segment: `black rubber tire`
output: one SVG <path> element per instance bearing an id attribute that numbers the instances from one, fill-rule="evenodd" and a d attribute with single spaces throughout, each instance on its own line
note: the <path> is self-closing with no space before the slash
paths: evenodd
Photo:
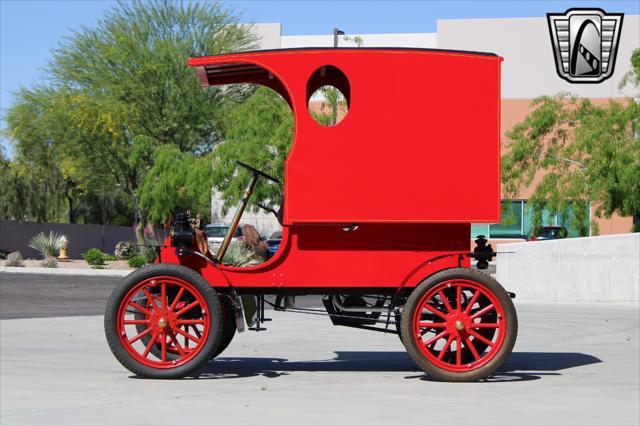
<path id="1" fill-rule="evenodd" d="M 133 272 L 124 278 L 113 291 L 107 303 L 104 320 L 105 335 L 110 348 L 117 360 L 127 369 L 141 378 L 158 379 L 177 379 L 189 376 L 206 365 L 218 350 L 222 339 L 222 309 L 218 295 L 202 276 L 190 269 L 180 265 L 168 264 L 152 264 L 141 268 Z M 209 318 L 211 322 L 209 335 L 200 352 L 192 359 L 183 365 L 167 369 L 153 368 L 142 364 L 131 357 L 122 345 L 117 334 L 117 314 L 122 299 L 130 289 L 141 281 L 152 278 L 157 276 L 173 276 L 189 282 L 199 291 L 206 301 Z"/>
<path id="2" fill-rule="evenodd" d="M 223 318 L 222 335 L 220 344 L 218 349 L 212 359 L 218 356 L 228 347 L 236 333 L 237 327 L 236 329 L 235 317 L 233 309 L 231 302 L 227 297 L 221 296 L 220 300 L 223 310 Z"/>
<path id="3" fill-rule="evenodd" d="M 403 311 L 401 325 L 402 340 L 410 356 L 421 370 L 438 380 L 450 382 L 465 382 L 476 381 L 488 377 L 495 372 L 511 353 L 516 340 L 518 324 L 516 310 L 507 292 L 497 281 L 487 274 L 467 268 L 454 268 L 441 271 L 429 277 L 415 288 L 408 299 Z M 418 304 L 426 292 L 439 283 L 456 278 L 467 279 L 479 283 L 496 296 L 503 308 L 507 325 L 507 330 L 503 344 L 498 353 L 486 364 L 474 370 L 467 372 L 453 372 L 445 370 L 434 365 L 422 354 L 413 335 L 411 322 Z"/>

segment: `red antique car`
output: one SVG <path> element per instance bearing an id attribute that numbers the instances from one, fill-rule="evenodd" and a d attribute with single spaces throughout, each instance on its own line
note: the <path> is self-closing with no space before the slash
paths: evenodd
<path id="1" fill-rule="evenodd" d="M 495 54 L 427 49 L 367 48 L 320 49 L 316 48 L 246 52 L 189 59 L 203 86 L 249 83 L 267 86 L 280 94 L 292 108 L 295 126 L 293 143 L 285 164 L 284 193 L 280 216 L 283 232 L 279 251 L 263 264 L 242 268 L 221 263 L 254 186 L 278 180 L 240 162 L 252 177 L 228 234 L 215 256 L 198 244 L 197 231 L 186 213 L 177 215 L 168 238 L 160 249 L 155 263 L 129 274 L 113 292 L 105 312 L 105 332 L 112 352 L 126 368 L 144 378 L 180 378 L 192 374 L 225 349 L 237 331 L 243 331 L 245 319 L 259 331 L 267 303 L 277 310 L 308 311 L 282 302 L 296 295 L 321 294 L 326 313 L 334 324 L 397 333 L 417 366 L 437 379 L 449 381 L 472 381 L 490 376 L 511 353 L 517 334 L 517 319 L 511 296 L 489 275 L 471 268 L 471 257 L 483 265 L 494 253 L 481 237 L 475 252 L 469 252 L 470 224 L 500 221 L 500 58 Z M 315 122 L 307 106 L 314 91 L 324 85 L 333 85 L 344 94 L 349 113 L 336 126 L 326 127 Z M 256 307 L 255 316 L 247 318 L 247 299 Z"/>

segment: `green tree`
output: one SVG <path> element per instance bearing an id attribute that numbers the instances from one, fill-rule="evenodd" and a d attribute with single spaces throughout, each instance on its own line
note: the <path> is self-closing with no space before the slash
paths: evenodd
<path id="1" fill-rule="evenodd" d="M 140 191 L 140 207 L 147 212 L 148 218 L 153 223 L 162 223 L 172 214 L 182 211 L 192 210 L 200 213 L 209 211 L 213 172 L 211 154 L 201 157 L 194 158 L 191 154 L 182 152 L 174 145 L 164 145 L 155 150 L 153 166 L 146 174 L 145 179 Z"/>
<path id="2" fill-rule="evenodd" d="M 83 200 L 94 199 L 101 205 L 119 208 L 128 203 L 137 216 L 139 238 L 148 214 L 142 207 L 140 189 L 145 183 L 145 175 L 154 165 L 156 148 L 170 144 L 182 153 L 199 157 L 209 152 L 223 137 L 221 123 L 229 107 L 246 97 L 246 90 L 240 87 L 228 91 L 217 88 L 202 89 L 194 70 L 187 68 L 186 62 L 189 57 L 243 50 L 254 46 L 254 39 L 249 28 L 237 25 L 237 16 L 215 3 L 182 3 L 166 0 L 157 2 L 123 2 L 103 17 L 94 28 L 83 27 L 54 50 L 47 73 L 51 83 L 47 88 L 47 109 L 40 121 L 45 131 L 47 144 L 55 147 L 56 161 L 64 170 Z M 21 130 L 27 120 L 18 110 L 31 107 L 26 95 L 12 106 L 9 114 L 17 118 L 9 122 L 9 133 L 17 152 L 26 152 L 33 142 L 29 134 Z M 144 204 L 147 209 L 158 211 L 161 207 Z"/>
<path id="3" fill-rule="evenodd" d="M 235 160 L 242 161 L 283 181 L 284 175 L 284 162 L 289 150 L 293 136 L 293 115 L 289 106 L 280 96 L 270 89 L 262 87 L 256 90 L 246 101 L 234 108 L 224 120 L 226 139 L 213 150 L 213 179 L 215 186 L 221 193 L 226 206 L 234 205 L 241 199 L 250 176 L 247 171 L 237 166 Z M 282 186 L 261 180 L 256 187 L 251 199 L 253 208 L 260 207 L 275 214 L 281 202 Z"/>
<path id="4" fill-rule="evenodd" d="M 52 132 L 60 126 L 48 116 L 49 106 L 47 102 L 49 92 L 43 89 L 32 91 L 22 90 L 18 95 L 19 102 L 6 115 L 8 127 L 7 133 L 12 139 L 19 138 L 25 141 L 22 145 L 15 146 L 14 161 L 5 160 L 7 184 L 4 188 L 4 192 L 10 195 L 2 211 L 3 216 L 20 220 L 53 221 L 60 220 L 64 214 L 64 203 L 66 180 L 57 161 L 57 152 L 52 143 Z"/>
<path id="5" fill-rule="evenodd" d="M 502 177 L 504 192 L 507 198 L 515 198 L 523 188 L 531 185 L 536 175 L 543 174 L 530 199 L 535 227 L 541 223 L 543 210 L 563 214 L 581 235 L 587 235 L 589 228 L 586 222 L 587 207 L 592 201 L 597 217 L 609 217 L 615 213 L 636 218 L 636 227 L 640 204 L 640 106 L 632 98 L 622 102 L 612 101 L 606 106 L 596 106 L 587 99 L 581 99 L 563 94 L 553 97 L 541 97 L 533 101 L 535 110 L 507 134 L 510 140 L 506 153 L 502 158 Z M 625 77 L 624 83 L 634 83 L 638 88 L 638 77 L 640 73 L 640 49 L 633 53 L 632 72 Z"/>

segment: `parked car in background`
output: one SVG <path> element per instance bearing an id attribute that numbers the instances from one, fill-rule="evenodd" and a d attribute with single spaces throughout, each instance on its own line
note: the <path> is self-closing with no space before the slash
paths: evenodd
<path id="1" fill-rule="evenodd" d="M 218 224 L 210 224 L 205 226 L 205 232 L 207 236 L 207 240 L 210 251 L 215 254 L 221 244 L 229 229 L 229 225 L 220 223 Z M 236 229 L 232 241 L 237 241 L 239 237 L 243 237 L 242 230 L 242 225 L 239 225 Z"/>
<path id="2" fill-rule="evenodd" d="M 268 248 L 270 255 L 274 255 L 278 250 L 281 243 L 282 237 L 282 231 L 276 231 L 271 234 L 271 235 L 267 241 Z"/>
<path id="3" fill-rule="evenodd" d="M 235 231 L 231 241 L 234 242 L 244 242 L 253 250 L 257 258 L 261 262 L 267 260 L 271 254 L 266 243 L 264 242 L 265 238 L 257 231 L 255 227 L 249 224 L 239 224 Z M 205 227 L 209 249 L 214 254 L 216 253 L 228 231 L 230 226 L 225 224 L 210 224 Z"/>
<path id="4" fill-rule="evenodd" d="M 542 226 L 534 229 L 532 234 L 528 240 L 531 241 L 535 241 L 550 240 L 567 238 L 568 234 L 567 229 L 561 226 Z"/>

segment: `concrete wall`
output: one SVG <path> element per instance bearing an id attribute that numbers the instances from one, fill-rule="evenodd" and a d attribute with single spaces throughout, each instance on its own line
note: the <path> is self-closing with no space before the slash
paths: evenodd
<path id="1" fill-rule="evenodd" d="M 135 233 L 133 227 L 72 224 L 21 222 L 6 220 L 0 220 L 0 250 L 19 251 L 24 258 L 40 258 L 40 254 L 28 246 L 30 239 L 40 232 L 48 233 L 52 231 L 65 235 L 70 241 L 68 248 L 68 257 L 73 258 L 81 258 L 81 254 L 91 248 L 98 248 L 107 253 L 113 254 L 117 241 L 135 240 Z"/>
<path id="2" fill-rule="evenodd" d="M 497 255 L 497 279 L 507 290 L 517 293 L 517 300 L 528 301 L 589 302 L 612 302 L 617 301 L 636 302 L 640 301 L 640 233 L 628 234 L 509 244 L 499 244 L 497 252 L 512 252 Z"/>

